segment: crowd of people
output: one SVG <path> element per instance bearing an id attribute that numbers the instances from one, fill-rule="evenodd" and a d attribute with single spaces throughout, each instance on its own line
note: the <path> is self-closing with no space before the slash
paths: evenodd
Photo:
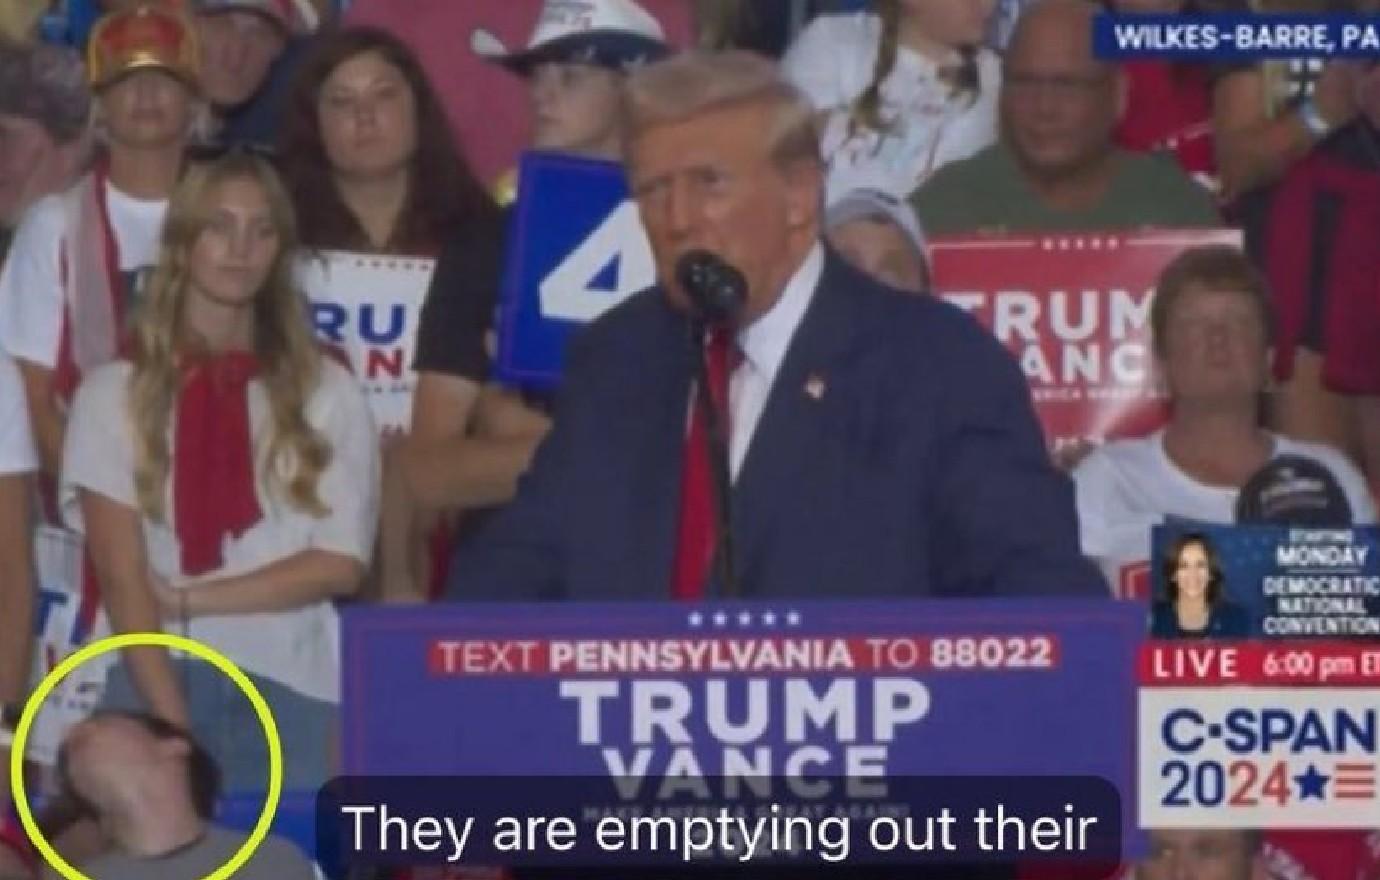
<path id="1" fill-rule="evenodd" d="M 1280 105 L 1261 66 L 1141 61 L 1119 67 L 1094 56 L 1090 22 L 1100 9 L 1186 15 L 1248 6 L 1193 0 L 883 0 L 813 18 L 775 60 L 740 48 L 774 27 L 734 29 L 742 9 L 705 15 L 698 50 L 671 36 L 660 4 L 620 0 L 545 0 L 528 42 L 517 48 L 484 29 L 447 38 L 503 71 L 529 95 L 530 149 L 622 165 L 652 250 L 658 285 L 618 305 L 575 339 L 558 394 L 497 381 L 495 323 L 517 177 L 476 172 L 435 72 L 399 29 L 327 19 L 315 4 L 288 0 L 116 0 L 92 30 L 84 53 L 34 42 L 0 42 L 0 694 L 8 724 L 34 682 L 34 528 L 64 528 L 85 541 L 76 594 L 116 632 L 170 631 L 209 643 L 244 668 L 279 718 L 288 788 L 312 791 L 338 770 L 341 604 L 508 600 L 1110 595 L 1125 571 L 1150 559 L 1150 528 L 1170 518 L 1232 523 L 1241 488 L 1274 459 L 1297 457 L 1318 464 L 1344 495 L 1348 523 L 1375 524 L 1380 451 L 1380 67 L 1374 60 L 1328 62 L 1305 95 Z M 938 297 L 928 243 L 947 235 L 1240 227 L 1245 245 L 1188 249 L 1160 274 L 1150 315 L 1153 355 L 1171 408 L 1167 424 L 1148 436 L 1114 439 L 1073 460 L 1050 456 L 1019 366 L 989 333 Z M 67 737 L 60 781 L 101 832 L 70 837 L 67 851 L 108 877 L 148 876 L 147 861 L 172 852 L 188 877 L 228 856 L 237 838 L 208 826 L 207 796 L 262 786 L 267 757 L 251 705 L 216 671 L 158 648 L 129 649 L 109 674 L 100 712 Z M 382 432 L 344 354 L 317 340 L 298 280 L 302 262 L 323 250 L 434 260 L 417 334 L 410 427 Z M 1173 554 L 1155 630 L 1174 635 L 1240 634 L 1240 616 L 1213 606 L 1211 547 L 1199 536 Z M 1280 852 L 1267 834 L 1202 841 L 1187 833 L 1158 837 L 1145 877 L 1255 877 Z M 731 322 L 705 329 L 703 371 L 686 340 L 697 308 L 676 267 L 693 250 L 708 250 L 741 271 L 747 296 Z M 0 835 L 0 878 L 36 876 L 21 834 L 13 847 Z M 169 810 L 157 823 L 132 806 L 156 795 Z M 716 433 L 729 485 L 714 481 Z M 724 510 L 731 512 L 732 560 L 725 564 Z"/>

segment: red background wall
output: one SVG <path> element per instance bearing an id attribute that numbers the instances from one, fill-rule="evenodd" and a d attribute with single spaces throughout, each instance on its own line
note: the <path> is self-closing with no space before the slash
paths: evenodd
<path id="1" fill-rule="evenodd" d="M 511 165 L 528 136 L 526 99 L 521 80 L 477 58 L 470 50 L 471 31 L 481 26 L 490 30 L 511 47 L 525 45 L 540 12 L 542 0 L 355 0 L 346 17 L 347 22 L 382 26 L 408 42 L 418 52 L 443 100 L 463 149 L 483 179 L 490 182 Z M 691 32 L 691 5 L 689 0 L 642 0 L 644 7 L 659 18 L 673 45 L 686 46 Z"/>

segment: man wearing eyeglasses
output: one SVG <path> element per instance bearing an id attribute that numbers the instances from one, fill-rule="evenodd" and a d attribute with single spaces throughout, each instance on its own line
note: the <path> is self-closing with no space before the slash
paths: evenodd
<path id="1" fill-rule="evenodd" d="M 1003 140 L 970 158 L 943 167 L 917 193 L 913 200 L 923 228 L 931 235 L 991 232 L 1102 230 L 1143 227 L 1198 227 L 1219 225 L 1220 220 L 1209 193 L 1183 173 L 1170 157 L 1129 153 L 1113 147 L 1112 132 L 1125 106 L 1124 82 L 1115 67 L 1093 57 L 1092 23 L 1098 7 L 1083 0 L 1039 0 L 1020 18 L 1004 61 L 1000 106 Z"/>

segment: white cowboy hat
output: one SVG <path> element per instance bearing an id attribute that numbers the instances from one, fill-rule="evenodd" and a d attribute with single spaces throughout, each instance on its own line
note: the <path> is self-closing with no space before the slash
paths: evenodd
<path id="1" fill-rule="evenodd" d="M 509 50 L 490 30 L 478 29 L 472 35 L 471 48 L 479 56 L 524 76 L 536 64 L 546 62 L 581 63 L 623 69 L 652 61 L 664 56 L 668 50 L 663 29 L 656 19 L 633 0 L 546 0 L 540 17 L 525 49 L 518 51 Z"/>

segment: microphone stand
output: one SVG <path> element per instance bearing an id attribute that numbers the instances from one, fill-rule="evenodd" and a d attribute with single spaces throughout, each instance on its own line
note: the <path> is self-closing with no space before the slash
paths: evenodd
<path id="1" fill-rule="evenodd" d="M 722 596 L 731 599 L 740 596 L 733 543 L 731 477 L 728 440 L 725 429 L 726 418 L 712 398 L 710 391 L 706 346 L 708 326 L 704 320 L 695 320 L 692 325 L 691 340 L 694 349 L 697 387 L 695 395 L 707 426 L 706 439 L 711 469 L 714 499 L 716 540 L 714 564 Z"/>

